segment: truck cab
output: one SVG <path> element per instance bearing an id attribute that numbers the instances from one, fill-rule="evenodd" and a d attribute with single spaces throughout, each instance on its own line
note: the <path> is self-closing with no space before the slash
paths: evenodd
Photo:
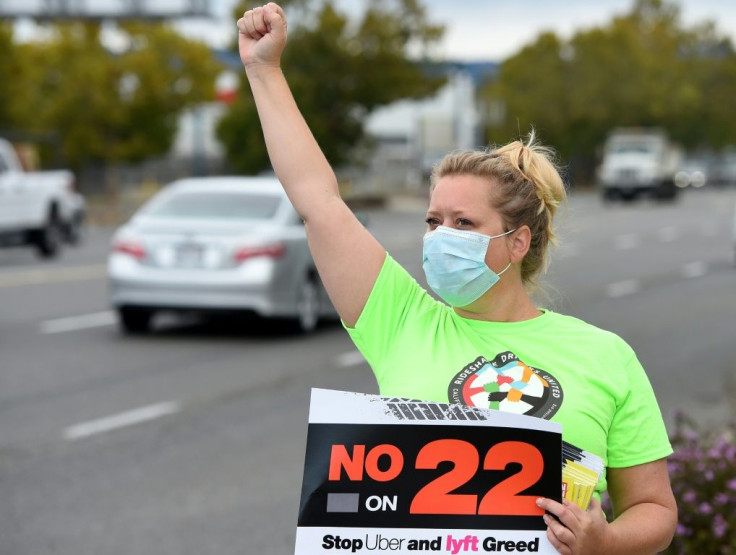
<path id="1" fill-rule="evenodd" d="M 655 128 L 619 128 L 611 131 L 604 145 L 602 161 L 597 174 L 597 184 L 605 200 L 632 200 L 643 195 L 660 200 L 674 199 L 678 191 L 674 179 L 682 158 L 682 149 L 671 142 L 663 130 Z"/>
<path id="2" fill-rule="evenodd" d="M 0 247 L 24 245 L 35 247 L 42 257 L 53 257 L 58 254 L 64 242 L 75 243 L 78 239 L 85 215 L 85 203 L 83 197 L 75 191 L 75 178 L 72 172 L 67 170 L 36 172 L 28 172 L 24 170 L 12 145 L 7 141 L 0 138 Z"/>

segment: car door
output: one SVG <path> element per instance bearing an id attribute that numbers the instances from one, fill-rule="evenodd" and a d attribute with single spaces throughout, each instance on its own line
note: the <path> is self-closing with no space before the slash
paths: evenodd
<path id="1" fill-rule="evenodd" d="M 0 230 L 5 231 L 15 230 L 20 226 L 22 208 L 21 203 L 22 199 L 18 193 L 17 175 L 8 165 L 1 149 L 2 145 L 0 143 Z"/>

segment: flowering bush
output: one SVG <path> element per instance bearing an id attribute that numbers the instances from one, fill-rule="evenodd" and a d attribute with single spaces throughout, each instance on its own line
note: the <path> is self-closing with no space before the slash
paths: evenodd
<path id="1" fill-rule="evenodd" d="M 697 427 L 682 415 L 677 415 L 675 432 L 671 438 L 674 452 L 668 460 L 668 469 L 679 512 L 677 530 L 671 546 L 664 553 L 681 554 L 736 554 L 736 424 L 732 423 L 719 430 L 705 431 Z"/>

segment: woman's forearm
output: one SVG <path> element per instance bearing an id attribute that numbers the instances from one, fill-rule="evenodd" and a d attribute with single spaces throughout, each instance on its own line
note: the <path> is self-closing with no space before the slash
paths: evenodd
<path id="1" fill-rule="evenodd" d="M 303 218 L 307 219 L 329 201 L 339 196 L 337 181 L 333 171 L 318 145 L 300 112 L 280 67 L 264 66 L 246 70 L 262 126 L 265 140 L 272 166 L 295 207 Z"/>
<path id="2" fill-rule="evenodd" d="M 631 507 L 619 516 L 609 525 L 611 534 L 613 539 L 610 550 L 606 549 L 604 553 L 614 555 L 649 555 L 662 551 L 670 544 L 677 522 L 677 511 L 655 503 L 642 503 Z"/>

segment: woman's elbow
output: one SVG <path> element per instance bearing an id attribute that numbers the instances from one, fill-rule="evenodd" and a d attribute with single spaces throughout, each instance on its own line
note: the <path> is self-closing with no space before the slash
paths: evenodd
<path id="1" fill-rule="evenodd" d="M 662 527 L 661 541 L 659 546 L 657 546 L 657 552 L 663 551 L 668 548 L 672 541 L 676 532 L 678 523 L 678 510 L 673 498 L 673 501 L 671 505 L 664 506 L 661 517 Z"/>

